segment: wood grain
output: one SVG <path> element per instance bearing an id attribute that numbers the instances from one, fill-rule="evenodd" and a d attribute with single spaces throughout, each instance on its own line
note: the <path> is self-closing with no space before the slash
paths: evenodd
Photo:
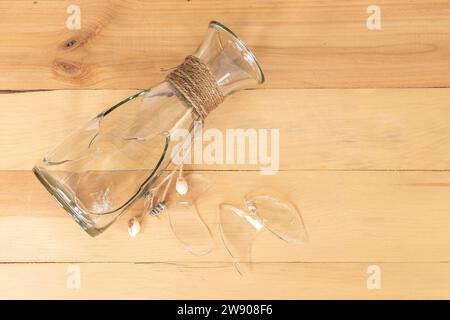
<path id="1" fill-rule="evenodd" d="M 22 298 L 113 299 L 121 298 L 192 299 L 340 299 L 450 299 L 450 131 L 449 120 L 450 82 L 450 6 L 448 0 L 381 0 L 376 3 L 381 9 L 381 30 L 369 31 L 366 26 L 368 2 L 355 0 L 344 1 L 266 0 L 230 1 L 47 0 L 27 1 L 2 0 L 0 8 L 0 299 Z M 208 118 L 207 128 L 280 129 L 280 172 L 272 176 L 260 176 L 260 165 L 198 165 L 190 167 L 214 182 L 213 187 L 196 200 L 199 211 L 212 231 L 215 247 L 208 256 L 193 256 L 184 249 L 170 229 L 167 215 L 145 220 L 141 234 L 136 239 L 127 236 L 127 219 L 143 210 L 141 201 L 101 236 L 91 239 L 56 203 L 29 171 L 36 161 L 92 116 L 142 88 L 152 87 L 201 42 L 210 19 L 223 22 L 242 37 L 261 61 L 267 80 L 262 90 L 249 90 L 232 96 Z M 279 190 L 299 208 L 309 235 L 309 242 L 290 246 L 263 229 L 253 246 L 254 271 L 242 278 L 234 269 L 219 235 L 218 204 L 225 202 L 240 206 L 245 193 L 267 185 Z M 81 6 L 81 30 L 69 30 L 65 27 L 69 3 Z M 380 265 L 382 290 L 367 290 L 368 265 Z M 81 271 L 81 289 L 67 290 L 68 265 L 77 265 Z"/>
<path id="2" fill-rule="evenodd" d="M 167 69 L 178 65 L 186 54 L 192 54 L 202 39 L 209 21 L 214 19 L 222 22 L 240 35 L 255 52 L 262 64 L 268 79 L 266 88 L 437 87 L 450 86 L 450 8 L 447 0 L 379 1 L 375 3 L 381 8 L 382 30 L 368 30 L 365 23 L 369 15 L 366 11 L 371 2 L 353 0 L 344 2 L 292 0 L 272 1 L 251 0 L 243 2 L 238 0 L 220 1 L 139 1 L 135 0 L 61 1 L 52 0 L 24 1 L 3 0 L 0 4 L 0 43 L 0 90 L 58 89 L 67 88 L 104 88 L 113 89 L 146 88 L 163 79 Z M 65 27 L 68 5 L 77 3 L 81 9 L 81 30 L 69 30 Z"/>
<path id="3" fill-rule="evenodd" d="M 223 131 L 234 128 L 253 129 L 269 128 L 279 129 L 279 170 L 450 170 L 450 129 L 448 125 L 450 89 L 352 89 L 346 90 L 332 89 L 308 90 L 265 90 L 240 92 L 230 98 L 208 118 L 205 128 L 217 128 Z M 0 98 L 1 113 L 0 122 L 1 170 L 29 170 L 43 156 L 54 148 L 72 131 L 103 110 L 135 92 L 131 90 L 69 90 L 60 91 L 2 94 Z M 213 170 L 259 170 L 264 166 L 260 164 L 200 165 L 196 169 Z"/>
<path id="4" fill-rule="evenodd" d="M 290 245 L 278 239 L 265 229 L 259 236 L 253 248 L 254 261 L 269 262 L 450 262 L 450 215 L 450 203 L 447 196 L 450 190 L 450 172 L 294 172 L 282 172 L 275 176 L 262 176 L 257 172 L 203 172 L 205 177 L 214 182 L 214 186 L 197 200 L 198 209 L 213 233 L 215 248 L 210 254 L 198 257 L 187 252 L 176 239 L 168 223 L 167 214 L 158 219 L 150 218 L 145 220 L 142 233 L 136 238 L 129 238 L 127 231 L 127 220 L 131 215 L 142 212 L 138 205 L 103 234 L 96 238 L 90 238 L 56 203 L 30 172 L 0 171 L 0 262 L 197 262 L 201 261 L 218 262 L 230 261 L 230 257 L 223 247 L 219 233 L 218 204 L 229 203 L 242 207 L 243 196 L 249 192 L 268 185 L 285 194 L 300 210 L 309 235 L 309 242 L 298 245 Z"/>
<path id="5" fill-rule="evenodd" d="M 450 274 L 450 265 L 446 263 L 385 263 L 379 264 L 381 271 L 382 286 L 380 290 L 368 290 L 366 284 L 368 275 L 366 271 L 370 264 L 362 263 L 278 263 L 256 264 L 252 273 L 242 278 L 229 264 L 212 263 L 164 264 L 133 264 L 129 263 L 113 264 L 76 264 L 79 268 L 81 277 L 80 289 L 67 290 L 68 267 L 74 264 L 0 264 L 0 299 L 20 298 L 33 299 L 182 299 L 371 299 L 441 299 L 449 298 Z"/>

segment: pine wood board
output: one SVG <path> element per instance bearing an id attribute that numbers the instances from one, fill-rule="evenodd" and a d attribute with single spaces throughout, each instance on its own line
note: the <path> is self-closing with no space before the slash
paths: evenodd
<path id="1" fill-rule="evenodd" d="M 68 264 L 64 263 L 34 264 L 19 264 L 0 264 L 0 298 L 5 299 L 19 298 L 34 299 L 201 299 L 389 299 L 449 299 L 450 273 L 450 265 L 446 263 L 383 263 L 378 265 L 381 271 L 381 288 L 369 290 L 367 284 L 369 263 L 279 263 L 255 264 L 252 273 L 241 277 L 230 264 L 212 263 L 163 264 L 103 263 Z M 74 265 L 80 269 L 80 289 L 67 289 L 67 283 L 70 279 Z"/>
<path id="2" fill-rule="evenodd" d="M 353 298 L 384 299 L 450 298 L 450 225 L 448 196 L 450 183 L 449 102 L 450 68 L 450 5 L 446 0 L 379 1 L 382 30 L 368 30 L 366 24 L 368 3 L 352 0 L 341 3 L 334 1 L 199 1 L 80 0 L 82 29 L 73 31 L 66 29 L 67 7 L 74 2 L 53 0 L 19 1 L 4 0 L 0 4 L 0 144 L 0 298 L 53 298 L 86 299 L 92 298 L 269 299 Z M 197 165 L 190 168 L 215 181 L 214 186 L 197 201 L 200 212 L 212 231 L 215 247 L 210 255 L 197 257 L 186 252 L 171 232 L 166 214 L 159 219 L 147 219 L 139 236 L 131 240 L 126 232 L 127 218 L 140 211 L 139 204 L 102 235 L 93 240 L 58 206 L 30 172 L 35 162 L 77 127 L 96 114 L 139 89 L 152 87 L 187 55 L 194 52 L 204 35 L 208 22 L 213 19 L 221 21 L 241 36 L 260 60 L 267 78 L 262 90 L 250 90 L 234 95 L 209 117 L 206 128 L 274 128 L 280 130 L 280 172 L 273 176 L 260 176 L 259 165 Z M 226 202 L 241 205 L 244 194 L 264 185 L 271 185 L 286 194 L 300 209 L 309 235 L 309 242 L 301 245 L 287 245 L 264 229 L 253 246 L 254 272 L 242 278 L 234 269 L 219 236 L 217 211 L 218 203 Z M 382 272 L 382 290 L 369 290 L 366 284 L 369 265 L 379 265 Z M 70 264 L 81 268 L 81 290 L 68 290 L 66 284 Z"/>
<path id="3" fill-rule="evenodd" d="M 259 262 L 364 262 L 368 261 L 389 262 L 450 262 L 450 223 L 448 194 L 450 186 L 450 172 L 418 172 L 294 171 L 282 172 L 275 176 L 262 176 L 257 172 L 202 172 L 205 178 L 213 182 L 213 186 L 196 200 L 198 209 L 213 234 L 215 246 L 210 255 L 196 256 L 188 253 L 174 235 L 169 225 L 166 212 L 158 219 L 149 217 L 144 221 L 143 230 L 137 238 L 129 238 L 127 231 L 127 219 L 143 209 L 138 205 L 97 238 L 90 238 L 51 197 L 30 172 L 0 171 L 0 262 L 197 262 L 227 262 L 231 260 L 222 243 L 219 231 L 218 207 L 220 203 L 229 203 L 242 207 L 244 195 L 263 186 L 270 186 L 282 193 L 296 205 L 301 213 L 309 236 L 309 242 L 302 244 L 287 244 L 264 229 L 253 244 L 253 260 Z"/>
<path id="4" fill-rule="evenodd" d="M 219 20 L 240 35 L 253 50 L 261 62 L 267 77 L 266 88 L 432 87 L 445 87 L 450 85 L 450 8 L 446 0 L 376 1 L 381 10 L 381 30 L 367 30 L 366 21 L 370 15 L 366 11 L 371 3 L 354 0 L 342 2 L 330 1 L 283 0 L 279 1 L 238 0 L 220 1 L 155 1 L 119 0 L 75 1 L 81 7 L 81 30 L 66 29 L 67 9 L 73 1 L 42 0 L 36 1 L 1 0 L 0 45 L 0 90 L 91 88 L 124 89 L 145 88 L 163 79 L 168 70 L 181 62 L 186 55 L 193 53 L 201 41 L 210 20 Z"/>
<path id="5" fill-rule="evenodd" d="M 217 128 L 223 133 L 228 129 L 238 128 L 247 129 L 279 129 L 279 170 L 450 170 L 450 129 L 448 125 L 450 89 L 435 88 L 428 89 L 271 89 L 239 92 L 232 96 L 208 118 L 204 129 Z M 30 170 L 37 161 L 67 137 L 71 132 L 102 111 L 136 91 L 132 90 L 58 90 L 52 91 L 0 94 L 0 143 L 2 154 L 0 161 L 0 170 Z M 213 170 L 259 170 L 264 164 L 227 164 L 196 165 L 196 169 Z"/>

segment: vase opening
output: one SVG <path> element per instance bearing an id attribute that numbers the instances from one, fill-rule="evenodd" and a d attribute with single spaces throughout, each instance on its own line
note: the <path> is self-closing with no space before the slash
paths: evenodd
<path id="1" fill-rule="evenodd" d="M 252 88 L 263 83 L 265 78 L 262 70 L 260 64 L 252 52 L 239 37 L 224 25 L 216 21 L 211 21 L 205 38 L 194 55 L 203 61 L 209 68 L 213 74 L 222 93 L 226 96 L 232 93 L 243 89 Z"/>

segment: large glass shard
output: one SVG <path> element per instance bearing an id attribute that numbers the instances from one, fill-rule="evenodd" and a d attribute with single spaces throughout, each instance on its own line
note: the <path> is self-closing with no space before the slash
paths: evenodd
<path id="1" fill-rule="evenodd" d="M 251 249 L 254 241 L 257 235 L 263 227 L 261 220 L 255 215 L 235 207 L 233 205 L 222 203 L 219 207 L 221 237 L 225 246 L 232 257 L 238 271 L 242 274 L 251 269 Z"/>
<path id="2" fill-rule="evenodd" d="M 259 216 L 265 227 L 278 237 L 287 242 L 304 242 L 308 240 L 306 230 L 299 212 L 295 206 L 282 195 L 274 190 L 266 190 L 262 189 L 248 194 L 245 197 L 244 202 L 248 211 L 253 212 Z"/>

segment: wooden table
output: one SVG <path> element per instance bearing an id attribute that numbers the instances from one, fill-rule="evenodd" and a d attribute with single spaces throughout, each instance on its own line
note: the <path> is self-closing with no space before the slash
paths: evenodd
<path id="1" fill-rule="evenodd" d="M 381 30 L 369 30 L 366 26 L 368 1 L 306 1 L 300 0 L 250 1 L 99 1 L 5 0 L 0 2 L 0 280 L 0 298 L 367 298 L 450 298 L 450 81 L 450 3 L 446 1 L 379 0 L 376 4 L 381 10 Z M 261 89 L 241 92 L 229 98 L 208 120 L 208 126 L 218 128 L 280 128 L 280 172 L 272 176 L 263 176 L 251 165 L 193 166 L 216 181 L 209 193 L 198 200 L 198 207 L 213 232 L 216 246 L 211 254 L 199 257 L 187 253 L 172 234 L 166 215 L 158 220 L 147 219 L 141 234 L 132 240 L 127 233 L 127 219 L 122 219 L 98 238 L 90 238 L 50 197 L 30 171 L 34 163 L 75 128 L 97 113 L 140 88 L 150 87 L 162 80 L 169 69 L 193 52 L 202 39 L 208 22 L 213 19 L 219 20 L 236 32 L 248 43 L 262 63 L 268 81 Z M 239 203 L 245 193 L 268 183 L 288 195 L 300 209 L 310 238 L 308 244 L 288 245 L 264 230 L 253 246 L 254 272 L 243 277 L 235 271 L 219 237 L 217 207 L 220 202 Z M 67 9 L 72 3 L 81 7 L 81 30 L 67 30 Z M 373 268 L 381 272 L 381 288 L 369 289 Z M 76 270 L 82 276 L 79 289 L 67 285 Z"/>

